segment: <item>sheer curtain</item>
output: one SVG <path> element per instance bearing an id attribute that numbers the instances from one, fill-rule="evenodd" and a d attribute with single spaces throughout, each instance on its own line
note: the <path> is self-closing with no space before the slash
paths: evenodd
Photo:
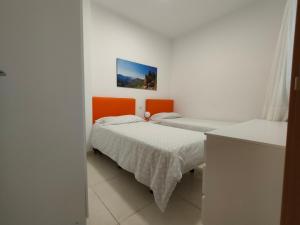
<path id="1" fill-rule="evenodd" d="M 295 25 L 297 9 L 297 0 L 287 0 L 278 41 L 276 49 L 276 53 L 274 61 L 272 66 L 270 78 L 267 90 L 266 98 L 263 111 L 263 118 L 267 120 L 280 121 L 286 121 L 288 118 L 289 96 L 290 92 L 291 75 L 292 71 L 293 51 L 295 30 Z"/>

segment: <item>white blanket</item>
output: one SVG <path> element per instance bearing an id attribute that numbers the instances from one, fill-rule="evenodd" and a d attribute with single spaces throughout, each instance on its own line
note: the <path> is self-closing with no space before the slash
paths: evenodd
<path id="1" fill-rule="evenodd" d="M 196 119 L 184 117 L 179 117 L 181 118 L 167 119 L 159 119 L 153 120 L 156 122 L 162 125 L 180 128 L 190 130 L 203 132 L 207 132 L 226 127 L 227 126 L 235 124 L 234 122 L 230 122 L 211 120 L 206 120 Z"/>
<path id="2" fill-rule="evenodd" d="M 97 124 L 94 125 L 91 139 L 93 147 L 99 150 L 114 160 L 124 169 L 133 173 L 138 181 L 151 188 L 154 195 L 155 201 L 160 209 L 164 211 L 171 195 L 177 184 L 182 179 L 182 174 L 194 168 L 204 162 L 204 145 L 205 135 L 202 133 L 153 124 L 148 122 L 139 122 L 137 123 L 104 126 Z"/>

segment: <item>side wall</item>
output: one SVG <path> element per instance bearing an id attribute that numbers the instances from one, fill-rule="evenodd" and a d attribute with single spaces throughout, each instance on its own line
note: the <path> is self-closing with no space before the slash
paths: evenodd
<path id="1" fill-rule="evenodd" d="M 85 123 L 86 145 L 86 149 L 89 150 L 90 148 L 90 144 L 89 139 L 92 126 L 92 79 L 91 70 L 92 72 L 91 65 L 91 55 L 92 45 L 91 40 L 92 30 L 91 5 L 91 0 L 82 0 L 83 2 L 83 34 L 84 56 L 84 75 L 85 109 Z"/>
<path id="2" fill-rule="evenodd" d="M 0 67 L 7 72 L 7 77 L 0 77 L 0 201 L 0 225 L 61 225 L 65 224 L 74 225 L 84 225 L 86 218 L 86 178 L 84 142 L 84 111 L 82 53 L 81 0 L 0 0 L 0 25 L 1 29 L 0 48 Z"/>
<path id="3" fill-rule="evenodd" d="M 173 70 L 170 94 L 176 101 L 176 110 L 181 113 L 188 116 L 203 118 L 231 120 L 246 120 L 260 117 L 264 101 L 265 91 L 271 66 L 273 60 L 283 12 L 285 0 L 269 0 L 265 1 L 260 1 L 225 17 L 210 23 L 197 32 L 178 39 L 174 41 Z"/>

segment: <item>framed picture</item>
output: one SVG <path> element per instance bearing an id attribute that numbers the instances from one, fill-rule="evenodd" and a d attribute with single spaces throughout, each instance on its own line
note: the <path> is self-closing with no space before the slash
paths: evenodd
<path id="1" fill-rule="evenodd" d="M 155 67 L 145 65 L 117 58 L 117 86 L 119 87 L 132 88 L 150 90 L 157 90 L 157 68 Z"/>

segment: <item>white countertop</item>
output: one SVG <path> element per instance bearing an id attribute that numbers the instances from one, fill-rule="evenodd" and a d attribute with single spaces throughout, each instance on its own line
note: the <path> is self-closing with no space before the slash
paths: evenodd
<path id="1" fill-rule="evenodd" d="M 274 145 L 282 147 L 286 147 L 287 127 L 287 122 L 277 122 L 257 119 L 249 121 L 240 123 L 220 129 L 205 133 L 209 136 L 211 135 L 216 136 L 220 136 L 247 141 L 267 144 Z"/>

